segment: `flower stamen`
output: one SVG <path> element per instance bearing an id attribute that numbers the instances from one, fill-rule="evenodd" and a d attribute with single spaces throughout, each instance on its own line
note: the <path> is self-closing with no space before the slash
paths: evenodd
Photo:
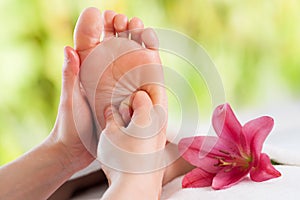
<path id="1" fill-rule="evenodd" d="M 229 155 L 230 155 L 230 153 L 224 150 L 220 150 L 218 151 L 224 154 Z"/>

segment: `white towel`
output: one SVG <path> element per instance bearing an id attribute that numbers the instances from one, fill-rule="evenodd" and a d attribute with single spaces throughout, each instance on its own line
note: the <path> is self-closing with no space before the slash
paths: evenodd
<path id="1" fill-rule="evenodd" d="M 217 191 L 210 188 L 211 187 L 188 189 L 181 189 L 181 183 L 182 177 L 177 178 L 169 183 L 163 188 L 162 193 L 161 199 L 164 200 L 209 200 L 222 200 L 227 199 L 234 200 L 238 199 L 247 200 L 262 200 L 266 199 L 275 200 L 297 200 L 299 197 L 299 187 L 298 183 L 300 179 L 300 167 L 290 166 L 277 166 L 276 168 L 282 173 L 282 177 L 263 182 L 258 183 L 252 181 L 247 178 L 243 180 L 236 185 L 224 190 L 219 190 Z M 99 199 L 106 190 L 106 186 L 98 186 L 91 189 L 77 196 L 72 198 L 72 200 Z"/>
<path id="2" fill-rule="evenodd" d="M 263 152 L 265 152 L 273 159 L 278 162 L 283 164 L 300 166 L 300 102 L 281 102 L 280 104 L 278 103 L 271 105 L 244 111 L 244 112 L 239 113 L 238 117 L 241 117 L 242 121 L 246 122 L 254 118 L 264 115 L 268 115 L 274 118 L 274 128 L 270 134 L 267 138 L 263 148 Z"/>
<path id="3" fill-rule="evenodd" d="M 250 200 L 262 200 L 266 199 L 275 200 L 294 200 L 299 199 L 299 189 L 300 171 L 300 167 L 288 166 L 279 166 L 275 167 L 282 173 L 282 176 L 276 179 L 272 179 L 267 181 L 258 183 L 252 181 L 248 178 L 246 178 L 236 185 L 224 190 L 214 190 L 209 187 L 201 188 L 193 188 L 181 189 L 181 183 L 182 177 L 177 178 L 165 186 L 163 190 L 161 199 L 163 200 L 167 199 L 172 200 L 213 200 L 235 199 Z"/>

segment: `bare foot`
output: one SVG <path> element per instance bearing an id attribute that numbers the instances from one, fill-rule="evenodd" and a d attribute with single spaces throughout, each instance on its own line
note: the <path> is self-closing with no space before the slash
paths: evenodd
<path id="1" fill-rule="evenodd" d="M 100 11 L 96 8 L 87 8 L 82 13 L 77 22 L 74 34 L 74 39 L 75 49 L 79 55 L 81 66 L 80 70 L 82 83 L 86 90 L 91 103 L 93 100 L 93 90 L 96 90 L 98 104 L 96 104 L 93 110 L 96 117 L 101 125 L 99 132 L 105 125 L 105 121 L 103 115 L 105 107 L 111 104 L 110 100 L 114 89 L 115 83 L 127 72 L 138 66 L 152 64 L 160 65 L 160 58 L 157 49 L 158 43 L 151 30 L 145 29 L 142 21 L 137 18 L 127 19 L 126 15 L 117 14 L 113 11 L 105 11 L 102 18 Z M 116 60 L 108 66 L 101 65 L 105 70 L 99 82 L 94 75 L 94 82 L 89 82 L 95 73 L 87 67 L 84 63 L 95 48 L 99 48 L 107 51 L 99 57 L 106 59 L 105 55 L 109 58 L 116 53 L 111 52 L 111 47 L 115 47 L 116 44 L 125 44 L 125 50 L 133 50 Z M 190 170 L 191 166 L 187 164 L 184 160 L 180 158 L 171 165 L 167 167 L 164 178 L 164 183 L 168 182 L 174 178 Z M 145 85 L 139 89 L 146 91 L 149 95 L 153 104 L 159 104 L 166 108 L 167 101 L 164 88 L 154 85 Z M 125 110 L 130 110 L 126 106 L 130 105 L 130 100 L 129 96 L 133 93 L 137 86 L 135 81 L 128 82 L 128 78 L 124 88 L 121 92 L 121 97 L 120 101 L 127 98 L 128 102 L 125 106 Z M 126 124 L 130 121 L 130 113 L 121 111 L 123 119 Z M 141 72 L 136 78 L 140 78 L 139 82 L 149 75 Z M 161 81 L 162 72 L 156 68 L 154 74 L 158 74 L 158 80 Z M 141 71 L 136 69 L 135 75 Z M 101 35 L 104 41 L 100 42 Z M 118 105 L 120 110 L 124 107 Z M 101 64 L 101 58 L 97 62 Z M 141 44 L 145 44 L 144 48 Z M 88 91 L 92 91 L 89 95 Z M 130 34 L 130 39 L 127 38 Z M 102 97 L 104 102 L 101 102 Z M 108 44 L 110 46 L 104 46 Z M 88 68 L 85 72 L 85 68 Z"/>
<path id="2" fill-rule="evenodd" d="M 133 93 L 139 90 L 146 91 L 149 95 L 153 104 L 159 104 L 167 111 L 167 103 L 165 91 L 163 85 L 163 74 L 159 54 L 157 50 L 158 42 L 155 34 L 152 29 L 144 29 L 142 21 L 137 18 L 133 18 L 129 21 L 125 15 L 117 14 L 112 11 L 105 11 L 102 23 L 100 16 L 100 12 L 92 8 L 84 11 L 77 24 L 75 34 L 75 44 L 82 63 L 80 73 L 80 77 L 82 85 L 85 91 L 93 113 L 98 122 L 98 134 L 105 127 L 104 112 L 104 108 L 110 105 L 118 106 L 122 101 Z M 102 34 L 104 39 L 100 42 Z M 101 28 L 103 23 L 104 29 Z"/>

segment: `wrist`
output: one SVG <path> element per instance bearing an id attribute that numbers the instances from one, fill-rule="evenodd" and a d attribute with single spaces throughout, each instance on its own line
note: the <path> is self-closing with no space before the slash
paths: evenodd
<path id="1" fill-rule="evenodd" d="M 159 199 L 160 193 L 161 195 L 162 181 L 163 174 L 160 170 L 156 172 L 144 174 L 138 174 L 120 173 L 120 175 L 119 176 L 115 176 L 111 181 L 111 183 L 110 187 L 113 188 L 122 188 L 122 190 L 127 192 L 124 194 L 130 194 L 131 195 L 130 199 L 147 199 L 151 200 L 155 199 Z M 124 198 L 128 198 L 128 196 Z"/>
<path id="2" fill-rule="evenodd" d="M 57 155 L 57 159 L 66 171 L 73 174 L 78 171 L 88 166 L 94 159 L 94 157 L 86 150 L 84 146 L 80 141 L 80 139 L 78 139 L 79 141 L 73 141 L 72 139 L 64 137 L 65 133 L 60 133 L 56 127 L 55 127 L 45 142 L 51 148 L 55 151 Z"/>
<path id="3" fill-rule="evenodd" d="M 60 166 L 64 174 L 66 174 L 70 176 L 76 172 L 74 168 L 73 160 L 69 153 L 68 153 L 66 148 L 60 141 L 55 139 L 54 137 L 50 136 L 45 140 L 43 144 L 44 148 L 48 148 L 49 155 L 50 154 L 51 154 L 58 166 L 59 165 Z"/>

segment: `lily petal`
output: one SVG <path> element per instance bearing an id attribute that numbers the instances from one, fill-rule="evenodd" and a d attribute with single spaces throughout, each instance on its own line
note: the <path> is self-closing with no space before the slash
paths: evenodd
<path id="1" fill-rule="evenodd" d="M 235 115 L 229 104 L 223 104 L 225 105 L 221 105 L 216 108 L 213 114 L 212 121 L 213 126 L 216 132 L 219 137 L 237 144 L 240 144 L 240 136 L 242 129 L 242 127 Z"/>
<path id="2" fill-rule="evenodd" d="M 193 169 L 192 171 L 185 175 L 182 181 L 182 187 L 185 188 L 189 188 L 204 187 L 211 186 L 213 178 L 215 175 L 216 174 L 209 173 L 199 168 L 195 168 L 197 169 Z"/>
<path id="3" fill-rule="evenodd" d="M 200 149 L 204 140 L 209 141 L 207 140 L 211 140 L 211 143 L 216 143 L 218 139 L 217 137 L 213 137 L 197 136 L 198 137 L 194 137 L 184 138 L 179 142 L 178 147 L 180 155 L 187 161 L 191 164 L 197 167 L 200 167 L 206 169 L 212 169 L 208 171 L 211 172 L 215 172 L 219 171 L 213 168 L 214 165 L 219 162 L 214 158 L 212 158 L 207 156 L 208 152 L 204 152 L 204 150 L 200 155 Z"/>
<path id="4" fill-rule="evenodd" d="M 217 174 L 214 178 L 212 184 L 212 188 L 217 190 L 220 189 L 224 189 L 230 187 L 235 184 L 239 182 L 241 180 L 249 173 L 249 168 L 235 167 L 231 169 L 230 167 L 227 167 L 225 168 L 217 173 Z"/>
<path id="5" fill-rule="evenodd" d="M 264 141 L 271 131 L 274 125 L 274 121 L 272 117 L 265 116 L 250 121 L 243 126 L 242 130 L 244 135 L 246 139 L 247 147 L 245 147 L 247 151 L 248 152 L 252 152 L 253 160 L 255 166 L 259 161 L 259 157 L 263 146 Z"/>
<path id="6" fill-rule="evenodd" d="M 239 156 L 239 151 L 235 145 L 223 139 L 212 136 L 198 136 L 196 137 L 185 138 L 180 141 L 178 145 L 179 151 L 183 158 L 187 161 L 193 165 L 203 169 L 204 170 L 211 173 L 217 173 L 220 169 L 220 167 L 216 166 L 219 163 L 218 158 L 225 158 L 226 160 L 233 159 L 231 158 Z"/>
<path id="7" fill-rule="evenodd" d="M 260 156 L 260 161 L 257 166 L 250 171 L 250 177 L 253 181 L 260 182 L 268 180 L 274 178 L 280 177 L 281 175 L 281 173 L 275 169 L 273 165 L 271 163 L 270 159 L 267 154 L 262 153 Z"/>

